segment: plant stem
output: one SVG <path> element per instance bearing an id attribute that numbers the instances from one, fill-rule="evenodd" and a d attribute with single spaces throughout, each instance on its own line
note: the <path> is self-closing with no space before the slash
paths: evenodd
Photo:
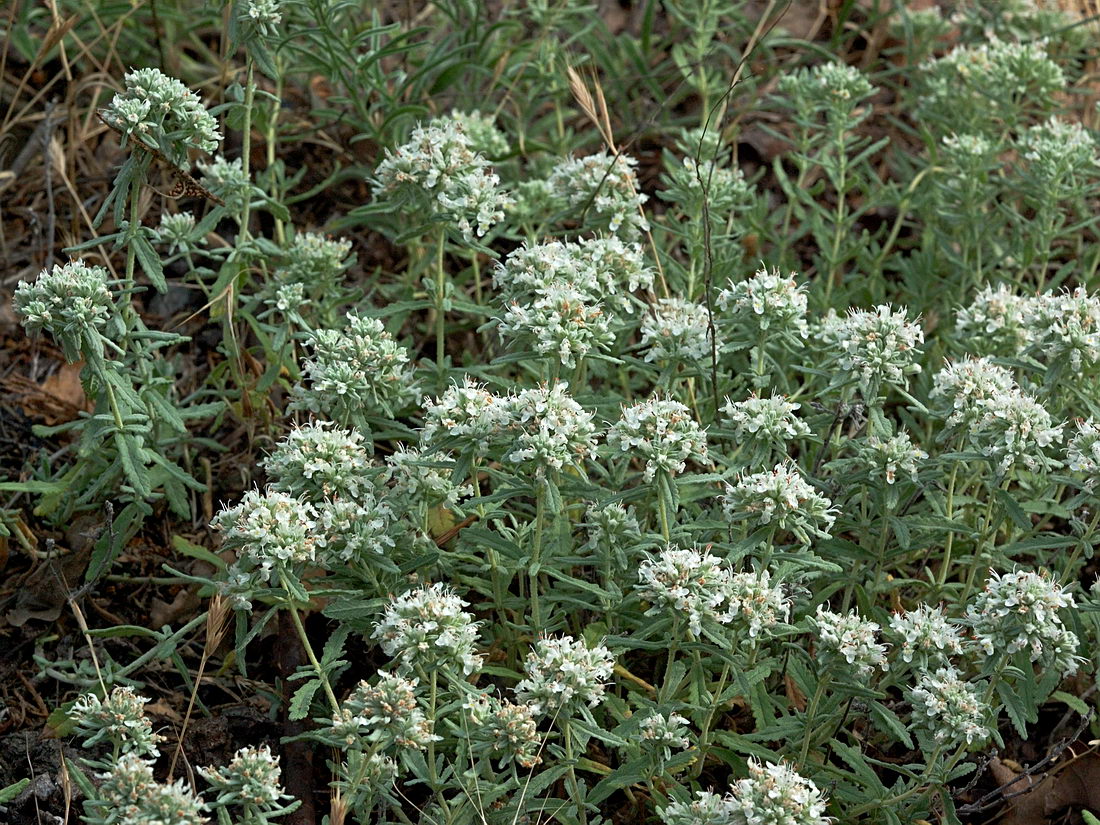
<path id="1" fill-rule="evenodd" d="M 804 735 L 797 768 L 801 771 L 804 767 L 807 760 L 810 747 L 813 736 L 813 726 L 821 700 L 829 683 L 829 676 L 827 672 L 818 679 L 816 688 L 806 712 L 804 727 Z"/>
<path id="2" fill-rule="evenodd" d="M 445 313 L 444 308 L 446 281 L 446 274 L 444 268 L 444 255 L 446 235 L 445 230 L 439 232 L 437 241 L 435 275 L 436 273 L 436 312 L 435 327 L 436 349 L 436 361 L 440 376 L 440 383 L 443 385 L 445 348 Z"/>
<path id="3" fill-rule="evenodd" d="M 539 597 L 539 586 L 538 575 L 540 568 L 542 541 L 545 517 L 545 495 L 544 482 L 536 482 L 538 486 L 536 490 L 536 519 L 531 562 L 528 569 L 528 575 L 530 586 L 530 593 L 531 611 L 533 627 L 537 629 L 542 627 Z"/>
<path id="4" fill-rule="evenodd" d="M 339 713 L 340 705 L 325 674 L 319 661 L 314 653 L 296 606 L 288 603 L 287 609 L 306 654 L 315 671 L 332 709 L 334 713 Z"/>

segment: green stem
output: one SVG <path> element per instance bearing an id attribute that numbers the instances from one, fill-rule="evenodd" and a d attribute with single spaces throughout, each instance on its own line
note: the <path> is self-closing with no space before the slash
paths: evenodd
<path id="1" fill-rule="evenodd" d="M 309 661 L 313 667 L 321 684 L 323 690 L 334 713 L 338 714 L 340 710 L 340 705 L 326 676 L 319 661 L 314 653 L 296 606 L 288 603 L 287 609 Z"/>
<path id="2" fill-rule="evenodd" d="M 580 789 L 575 772 L 572 734 L 571 729 L 571 723 L 568 719 L 563 726 L 565 755 L 568 766 L 568 774 L 574 801 L 577 805 L 581 825 L 587 825 L 587 813 L 586 808 L 581 799 Z"/>
<path id="3" fill-rule="evenodd" d="M 822 698 L 829 683 L 829 676 L 826 671 L 819 679 L 810 703 L 807 709 L 804 725 L 804 734 L 797 767 L 801 771 L 805 766 L 808 756 L 814 731 L 813 724 L 816 718 Z"/>
<path id="4" fill-rule="evenodd" d="M 444 255 L 446 234 L 445 230 L 440 232 L 437 241 L 435 274 L 436 278 L 436 312 L 435 327 L 436 349 L 436 361 L 442 385 L 443 381 L 445 350 L 445 315 L 444 308 L 446 281 L 446 274 L 444 268 Z"/>
<path id="5" fill-rule="evenodd" d="M 946 539 L 944 556 L 937 579 L 938 588 L 944 587 L 951 563 L 954 534 L 954 530 L 950 529 Z M 945 516 L 948 522 L 953 521 L 953 511 L 954 497 L 960 463 L 957 459 L 954 463 L 946 495 L 945 508 Z"/>
<path id="6" fill-rule="evenodd" d="M 545 519 L 545 497 L 544 482 L 536 482 L 537 486 L 536 495 L 536 519 L 531 562 L 528 569 L 532 622 L 535 629 L 542 629 L 542 624 L 539 597 L 539 584 L 538 575 L 540 567 L 542 544 L 542 536 Z"/>

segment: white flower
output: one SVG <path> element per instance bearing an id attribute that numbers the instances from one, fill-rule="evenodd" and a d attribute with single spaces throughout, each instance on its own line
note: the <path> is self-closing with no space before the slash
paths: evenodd
<path id="1" fill-rule="evenodd" d="M 380 320 L 348 313 L 347 326 L 343 331 L 318 329 L 308 339 L 313 352 L 303 365 L 301 379 L 294 388 L 291 409 L 301 409 L 324 415 L 345 424 L 357 421 L 365 414 L 378 409 L 391 416 L 415 396 L 415 387 L 407 350 L 397 344 Z"/>
<path id="2" fill-rule="evenodd" d="M 709 360 L 711 349 L 709 331 L 711 324 L 711 317 L 705 306 L 677 298 L 660 299 L 649 314 L 643 319 L 641 327 L 642 338 L 641 343 L 647 350 L 645 361 L 685 363 L 689 365 Z"/>
<path id="3" fill-rule="evenodd" d="M 665 611 L 686 618 L 689 631 L 695 636 L 701 635 L 703 620 L 721 623 L 729 620 L 729 616 L 722 614 L 720 607 L 727 600 L 731 571 L 717 557 L 694 549 L 686 549 L 670 546 L 644 560 L 638 568 L 638 582 L 633 586 L 641 598 L 653 604 L 644 615 L 658 615 Z"/>
<path id="4" fill-rule="evenodd" d="M 876 623 L 862 620 L 856 612 L 841 614 L 829 611 L 820 605 L 812 622 L 818 631 L 819 650 L 818 654 L 826 668 L 843 661 L 862 679 L 868 679 L 875 669 L 887 670 L 886 645 L 877 643 L 876 636 L 880 629 Z"/>
<path id="5" fill-rule="evenodd" d="M 706 433 L 695 421 L 688 407 L 676 401 L 655 396 L 647 400 L 622 409 L 621 418 L 610 429 L 607 438 L 609 446 L 621 453 L 640 456 L 645 462 L 644 479 L 651 482 L 657 472 L 676 474 L 683 471 L 689 459 L 707 461 Z"/>
<path id="6" fill-rule="evenodd" d="M 959 361 L 945 363 L 944 367 L 933 376 L 933 386 L 929 397 L 940 404 L 935 409 L 947 422 L 949 427 L 968 426 L 980 413 L 979 403 L 1001 394 L 1018 388 L 1010 371 L 994 362 L 988 357 L 977 358 L 967 357 Z"/>
<path id="7" fill-rule="evenodd" d="M 83 694 L 73 703 L 71 714 L 77 733 L 85 737 L 82 747 L 89 748 L 104 742 L 116 745 L 121 753 L 133 753 L 138 755 L 156 757 L 159 753 L 156 743 L 163 738 L 153 732 L 151 722 L 145 715 L 144 706 L 151 700 L 136 694 L 131 686 L 115 687 L 103 700 L 91 693 Z"/>
<path id="8" fill-rule="evenodd" d="M 577 706 L 586 705 L 593 707 L 600 703 L 613 670 L 614 658 L 608 649 L 601 644 L 590 648 L 581 640 L 575 640 L 571 635 L 558 638 L 545 637 L 538 640 L 526 659 L 524 667 L 526 677 L 515 686 L 516 693 L 520 700 L 529 704 L 535 713 L 568 716 Z"/>
<path id="9" fill-rule="evenodd" d="M 377 745 L 396 744 L 401 747 L 420 749 L 441 738 L 433 733 L 433 722 L 427 718 L 417 702 L 416 693 L 418 679 L 405 677 L 380 670 L 375 685 L 362 681 L 344 702 L 332 721 L 334 733 L 346 740 L 349 747 L 358 744 L 360 738 Z"/>
<path id="10" fill-rule="evenodd" d="M 452 385 L 437 400 L 425 399 L 425 424 L 421 434 L 422 444 L 431 444 L 436 441 L 453 440 L 468 443 L 478 452 L 484 452 L 492 442 L 499 440 L 511 425 L 511 409 L 509 399 L 489 392 L 484 386 L 473 381 L 467 375 L 461 384 Z"/>
<path id="11" fill-rule="evenodd" d="M 480 667 L 481 657 L 473 652 L 478 640 L 478 623 L 463 608 L 469 604 L 442 584 L 436 584 L 412 590 L 389 601 L 370 638 L 378 639 L 386 654 L 399 660 L 402 670 L 413 669 L 428 672 L 440 667 L 451 668 L 459 675 L 469 675 Z"/>
<path id="12" fill-rule="evenodd" d="M 802 476 L 794 464 L 778 464 L 770 471 L 742 475 L 734 485 L 727 485 L 722 502 L 725 514 L 732 522 L 747 521 L 751 531 L 773 523 L 780 529 L 790 530 L 804 542 L 808 544 L 810 534 L 827 538 L 835 517 L 831 501 L 816 491 Z"/>
<path id="13" fill-rule="evenodd" d="M 928 453 L 913 444 L 908 433 L 902 432 L 894 436 L 883 438 L 874 434 L 870 435 L 858 446 L 860 459 L 868 469 L 870 478 L 874 480 L 883 480 L 890 485 L 895 483 L 899 472 L 908 473 L 916 482 L 920 465 L 929 458 Z"/>
<path id="14" fill-rule="evenodd" d="M 672 749 L 682 749 L 690 747 L 691 742 L 690 737 L 689 720 L 681 715 L 673 712 L 667 712 L 663 713 L 655 711 L 645 717 L 639 724 L 639 730 L 643 741 L 652 743 L 661 748 L 665 759 L 670 759 Z"/>
<path id="15" fill-rule="evenodd" d="M 62 348 L 68 361 L 74 362 L 82 358 L 82 348 L 88 346 L 101 353 L 104 347 L 97 337 L 116 313 L 108 283 L 108 272 L 103 266 L 85 264 L 82 260 L 75 260 L 63 265 L 56 265 L 49 271 L 43 270 L 35 282 L 19 282 L 12 301 L 16 312 L 23 316 L 22 324 L 28 332 L 35 333 L 44 330 L 50 333 Z"/>
<path id="16" fill-rule="evenodd" d="M 976 403 L 974 419 L 969 423 L 968 438 L 972 447 L 986 456 L 996 465 L 1000 473 L 1005 474 L 1018 463 L 1031 471 L 1045 470 L 1057 465 L 1057 461 L 1048 456 L 1047 449 L 1061 441 L 1063 424 L 1054 424 L 1050 414 L 1038 400 L 1020 390 L 1014 390 L 999 393 Z"/>
<path id="17" fill-rule="evenodd" d="M 770 574 L 767 570 L 733 573 L 726 584 L 727 609 L 725 619 L 736 627 L 743 627 L 747 632 L 750 640 L 755 640 L 765 631 L 787 620 L 790 614 L 791 600 L 785 595 L 781 586 L 770 584 Z"/>
<path id="18" fill-rule="evenodd" d="M 562 161 L 551 171 L 548 180 L 551 191 L 575 211 L 586 210 L 585 223 L 594 223 L 626 239 L 648 230 L 649 226 L 640 209 L 649 196 L 640 193 L 634 169 L 638 161 L 625 154 L 612 155 L 604 151 L 581 158 L 569 158 Z"/>
<path id="19" fill-rule="evenodd" d="M 568 394 L 566 383 L 558 382 L 551 390 L 544 386 L 523 391 L 509 399 L 510 428 L 514 435 L 509 452 L 505 456 L 506 461 L 521 464 L 532 464 L 537 477 L 542 477 L 547 470 L 561 470 L 568 466 L 579 466 L 594 452 L 596 445 L 596 429 L 593 423 L 593 414 L 586 411 Z"/>
<path id="20" fill-rule="evenodd" d="M 1049 292 L 1028 299 L 1023 306 L 1023 324 L 1026 330 L 1028 352 L 1039 356 L 1048 363 L 1068 366 L 1071 375 L 1078 374 L 1085 368 L 1095 367 L 1100 360 L 1100 296 L 1090 294 L 1083 288 L 1079 287 L 1072 291 Z"/>
<path id="21" fill-rule="evenodd" d="M 338 428 L 330 422 L 310 422 L 289 432 L 276 446 L 275 451 L 261 463 L 271 479 L 273 488 L 294 496 L 307 496 L 314 502 L 324 498 L 354 498 L 374 490 L 376 472 L 372 473 L 370 450 L 360 432 Z"/>
<path id="22" fill-rule="evenodd" d="M 963 652 L 961 630 L 947 619 L 942 609 L 921 604 L 916 609 L 892 616 L 889 630 L 900 640 L 900 656 L 906 663 L 912 662 L 915 656 L 923 669 L 931 664 L 946 664 L 949 656 L 957 656 Z"/>
<path id="23" fill-rule="evenodd" d="M 440 118 L 414 128 L 408 141 L 395 149 L 387 150 L 375 173 L 375 195 L 381 199 L 393 199 L 398 207 L 414 213 L 425 222 L 434 215 L 453 221 L 455 226 L 464 237 L 482 236 L 503 219 L 508 197 L 499 189 L 499 179 L 484 156 L 474 150 L 471 139 L 461 122 L 448 118 Z"/>
<path id="24" fill-rule="evenodd" d="M 1070 471 L 1083 474 L 1085 478 L 1084 482 L 1087 489 L 1093 489 L 1100 480 L 1100 429 L 1092 418 L 1084 421 L 1080 420 L 1076 422 L 1077 432 L 1069 442 L 1066 452 L 1066 466 Z"/>
<path id="25" fill-rule="evenodd" d="M 251 812 L 272 811 L 282 806 L 289 798 L 281 785 L 281 769 L 278 756 L 273 754 L 268 745 L 257 747 L 244 747 L 237 750 L 228 765 L 220 768 L 214 766 L 199 768 L 199 772 L 217 793 L 216 807 L 224 807 L 229 805 L 242 806 Z"/>
<path id="26" fill-rule="evenodd" d="M 317 510 L 311 504 L 276 490 L 269 490 L 265 493 L 250 489 L 236 506 L 224 510 L 217 514 L 211 522 L 211 527 L 225 533 L 223 546 L 237 550 L 240 560 L 257 569 L 261 580 L 268 581 L 276 566 L 305 564 L 315 560 L 318 538 Z"/>
<path id="27" fill-rule="evenodd" d="M 850 309 L 846 316 L 837 316 L 833 310 L 819 326 L 819 335 L 826 349 L 827 364 L 839 372 L 833 386 L 841 386 L 854 381 L 865 399 L 871 401 L 877 397 L 882 384 L 906 385 L 907 376 L 920 372 L 921 368 L 917 361 L 920 346 L 924 341 L 924 333 L 919 325 L 908 320 L 906 310 L 895 310 L 885 305 L 880 305 L 871 310 Z"/>
<path id="28" fill-rule="evenodd" d="M 907 692 L 913 707 L 913 720 L 916 726 L 929 732 L 936 742 L 947 747 L 954 747 L 961 743 L 969 746 L 985 742 L 991 736 L 988 721 L 991 709 L 981 699 L 977 688 L 961 679 L 959 673 L 954 668 L 940 668 L 934 673 L 921 674 L 915 686 Z"/>
<path id="29" fill-rule="evenodd" d="M 792 339 L 805 339 L 809 333 L 806 318 L 808 303 L 805 287 L 797 284 L 793 273 L 783 277 L 777 269 L 769 271 L 764 267 L 749 279 L 736 283 L 731 281 L 729 287 L 720 292 L 717 299 L 718 306 L 727 313 L 731 320 L 758 334 L 774 332 L 785 333 Z"/>
<path id="30" fill-rule="evenodd" d="M 1002 284 L 997 286 L 987 285 L 965 306 L 960 308 L 956 317 L 956 331 L 962 339 L 972 343 L 983 354 L 1016 354 L 1027 344 L 1028 331 L 1024 327 L 1024 318 L 1026 299 L 1017 294 L 1011 287 Z"/>
<path id="31" fill-rule="evenodd" d="M 502 341 L 511 336 L 532 341 L 535 352 L 555 358 L 565 367 L 572 368 L 591 351 L 604 351 L 613 343 L 614 337 L 609 326 L 609 319 L 598 302 L 569 282 L 555 282 L 544 287 L 539 294 L 524 302 L 514 300 L 506 305 L 500 321 L 500 334 Z"/>
<path id="32" fill-rule="evenodd" d="M 740 402 L 732 402 L 727 398 L 723 411 L 739 441 L 757 440 L 781 448 L 790 440 L 810 435 L 810 427 L 796 416 L 796 411 L 801 408 L 800 404 L 787 401 L 785 397 L 774 395 L 765 399 L 754 395 Z"/>
<path id="33" fill-rule="evenodd" d="M 1073 599 L 1066 590 L 1045 574 L 1023 571 L 1002 574 L 992 571 L 985 587 L 968 608 L 967 615 L 978 643 L 987 655 L 1001 654 L 1010 656 L 1018 651 L 1027 651 L 1032 662 L 1039 662 L 1044 668 L 1055 668 L 1065 675 L 1075 673 L 1078 663 L 1076 652 L 1078 638 L 1063 625 L 1059 611 L 1074 608 Z"/>

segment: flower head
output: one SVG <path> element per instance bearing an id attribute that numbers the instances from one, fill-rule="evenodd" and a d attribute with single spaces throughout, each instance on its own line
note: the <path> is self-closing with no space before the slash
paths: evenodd
<path id="1" fill-rule="evenodd" d="M 272 488 L 293 496 L 304 496 L 314 502 L 327 498 L 355 498 L 374 489 L 376 473 L 372 474 L 370 452 L 363 436 L 358 432 L 337 427 L 330 422 L 311 422 L 291 430 L 279 443 L 270 456 L 261 463 L 272 481 Z"/>
<path id="2" fill-rule="evenodd" d="M 650 314 L 643 319 L 641 327 L 642 346 L 647 349 L 645 360 L 649 362 L 678 363 L 689 365 L 702 363 L 709 358 L 711 350 L 709 332 L 711 325 L 711 317 L 705 306 L 677 298 L 659 299 Z"/>
<path id="3" fill-rule="evenodd" d="M 864 679 L 870 676 L 875 669 L 887 670 L 886 645 L 877 643 L 876 637 L 880 629 L 876 623 L 863 620 L 854 612 L 840 614 L 829 611 L 820 605 L 812 622 L 818 633 L 819 655 L 825 668 L 835 665 L 850 669 Z"/>
<path id="4" fill-rule="evenodd" d="M 600 644 L 589 648 L 582 640 L 575 640 L 571 635 L 558 638 L 547 637 L 539 639 L 527 657 L 524 668 L 526 676 L 515 686 L 516 693 L 520 700 L 529 704 L 534 712 L 540 714 L 558 714 L 565 717 L 580 705 L 596 706 L 602 701 L 607 681 L 612 675 L 614 659 L 609 650 Z"/>
<path id="5" fill-rule="evenodd" d="M 239 562 L 254 570 L 262 581 L 268 581 L 276 568 L 310 563 L 315 559 L 318 540 L 317 523 L 318 514 L 313 505 L 273 489 L 262 493 L 256 489 L 248 491 L 238 504 L 219 512 L 211 522 L 211 527 L 224 533 L 223 546 L 238 550 Z"/>
<path id="6" fill-rule="evenodd" d="M 426 125 L 418 125 L 404 144 L 387 152 L 375 172 L 375 193 L 378 198 L 393 200 L 398 207 L 409 213 L 416 213 L 426 219 L 435 216 L 451 221 L 464 237 L 483 236 L 503 218 L 508 199 L 500 189 L 498 176 L 490 170 L 489 160 L 475 150 L 462 122 L 452 118 L 439 118 Z"/>
<path id="7" fill-rule="evenodd" d="M 542 478 L 548 470 L 558 471 L 568 466 L 579 466 L 594 452 L 596 445 L 596 429 L 593 423 L 593 414 L 584 410 L 567 392 L 568 386 L 560 381 L 553 388 L 541 387 L 524 390 L 509 399 L 510 427 L 514 437 L 505 458 L 508 462 L 533 466 L 536 477 Z"/>
<path id="8" fill-rule="evenodd" d="M 1045 668 L 1056 668 L 1066 676 L 1076 671 L 1078 638 L 1063 623 L 1059 612 L 1074 607 L 1073 597 L 1047 575 L 1028 571 L 1015 571 L 1003 574 L 992 571 L 985 587 L 968 608 L 967 615 L 977 641 L 987 655 L 1000 654 L 1011 655 L 1019 651 L 1027 651 L 1032 662 L 1038 662 Z"/>
<path id="9" fill-rule="evenodd" d="M 657 615 L 667 611 L 677 617 L 683 616 L 691 633 L 697 637 L 701 634 L 703 621 L 722 623 L 729 618 L 722 615 L 720 607 L 726 601 L 731 571 L 719 559 L 705 552 L 670 546 L 641 562 L 638 572 L 638 581 L 634 587 L 641 598 L 652 603 L 645 615 Z"/>
<path id="10" fill-rule="evenodd" d="M 395 744 L 401 747 L 421 749 L 440 738 L 433 733 L 432 722 L 427 719 L 416 698 L 418 680 L 379 670 L 377 683 L 361 682 L 341 706 L 340 712 L 333 717 L 333 728 L 338 737 L 345 739 L 350 747 L 361 737 L 373 744 Z"/>
<path id="11" fill-rule="evenodd" d="M 49 271 L 44 270 L 35 282 L 20 282 L 16 289 L 13 300 L 15 310 L 23 317 L 23 325 L 31 334 L 44 330 L 50 333 L 62 348 L 68 361 L 73 362 L 82 359 L 81 348 L 90 347 L 96 352 L 102 352 L 103 346 L 98 336 L 115 314 L 115 309 L 108 283 L 108 274 L 105 268 L 76 260 L 64 265 L 56 265 Z"/>
<path id="12" fill-rule="evenodd" d="M 747 521 L 751 531 L 773 523 L 780 529 L 789 530 L 808 545 L 810 534 L 827 538 L 835 517 L 831 501 L 816 491 L 803 477 L 793 464 L 776 464 L 770 471 L 742 475 L 734 485 L 727 485 L 722 502 L 725 514 L 732 522 Z"/>
<path id="13" fill-rule="evenodd" d="M 922 604 L 915 609 L 904 613 L 895 614 L 890 620 L 889 631 L 898 639 L 901 658 L 908 663 L 916 661 L 921 669 L 926 669 L 933 664 L 946 664 L 950 656 L 960 655 L 963 650 L 961 631 L 956 625 L 950 622 L 940 608 Z"/>
<path id="14" fill-rule="evenodd" d="M 952 668 L 940 668 L 934 673 L 924 673 L 920 675 L 915 686 L 908 691 L 908 696 L 913 706 L 913 719 L 916 726 L 928 732 L 938 744 L 951 748 L 963 743 L 968 746 L 984 743 L 990 736 L 990 708 L 982 700 L 976 687 L 960 678 L 959 673 Z"/>
<path id="15" fill-rule="evenodd" d="M 908 376 L 920 372 L 921 368 L 917 362 L 920 346 L 924 341 L 924 333 L 919 325 L 908 320 L 906 310 L 896 310 L 886 305 L 880 305 L 871 310 L 851 309 L 845 317 L 831 313 L 820 325 L 819 334 L 826 348 L 827 362 L 837 370 L 834 387 L 854 382 L 866 400 L 876 399 L 882 384 L 905 385 Z"/>
<path id="16" fill-rule="evenodd" d="M 398 345 L 379 320 L 349 313 L 347 327 L 342 331 L 320 329 L 312 334 L 309 341 L 313 351 L 302 367 L 302 378 L 294 389 L 292 408 L 323 414 L 344 424 L 358 421 L 365 412 L 378 409 L 391 416 L 415 396 L 415 387 L 407 349 Z"/>
<path id="17" fill-rule="evenodd" d="M 384 653 L 398 660 L 401 671 L 420 670 L 427 672 L 439 668 L 452 669 L 456 674 L 469 675 L 480 667 L 481 657 L 473 652 L 478 642 L 478 623 L 463 608 L 469 604 L 440 582 L 429 586 L 414 589 L 389 601 L 371 636 L 379 640 Z"/>
<path id="18" fill-rule="evenodd" d="M 83 747 L 89 748 L 106 741 L 117 746 L 122 753 L 132 753 L 142 756 L 158 756 L 157 742 L 162 738 L 153 732 L 151 723 L 145 714 L 144 707 L 150 700 L 137 695 L 131 686 L 115 687 L 103 700 L 91 693 L 80 695 L 72 706 L 71 713 L 78 733 L 85 737 Z"/>
<path id="19" fill-rule="evenodd" d="M 278 756 L 273 754 L 268 745 L 257 747 L 243 747 L 237 750 L 229 763 L 222 768 L 214 767 L 199 768 L 199 772 L 218 794 L 214 806 L 221 807 L 232 805 L 244 807 L 249 812 L 269 812 L 280 808 L 290 798 L 281 785 L 281 769 Z"/>
<path id="20" fill-rule="evenodd" d="M 746 329 L 750 337 L 771 333 L 784 334 L 792 341 L 798 341 L 807 337 L 809 332 L 806 320 L 808 301 L 804 286 L 798 285 L 793 273 L 785 277 L 777 270 L 768 271 L 765 267 L 746 280 L 735 283 L 731 281 L 728 287 L 719 293 L 717 303 L 731 322 Z"/>
<path id="21" fill-rule="evenodd" d="M 651 482 L 658 471 L 672 475 L 683 472 L 688 460 L 707 461 L 706 432 L 696 423 L 688 407 L 676 401 L 655 396 L 647 400 L 622 409 L 621 419 L 613 424 L 608 433 L 607 442 L 613 449 L 625 454 L 637 455 L 645 461 L 644 479 Z"/>
<path id="22" fill-rule="evenodd" d="M 549 187 L 556 197 L 573 210 L 585 210 L 587 222 L 624 238 L 633 238 L 650 227 L 640 211 L 648 196 L 640 192 L 634 170 L 637 161 L 629 155 L 600 152 L 581 158 L 568 158 L 560 162 L 551 172 L 548 179 Z"/>

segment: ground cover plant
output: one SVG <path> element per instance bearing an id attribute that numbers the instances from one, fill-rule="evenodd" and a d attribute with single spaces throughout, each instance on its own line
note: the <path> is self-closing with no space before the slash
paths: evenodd
<path id="1" fill-rule="evenodd" d="M 1097 822 L 1100 502 L 1100 287 L 1097 29 L 1088 7 L 1022 2 L 747 2 L 361 4 L 342 0 L 159 0 L 148 4 L 16 1 L 1 14 L 0 254 L 4 255 L 0 419 L 0 821 L 141 825 L 306 823 L 782 825 L 825 823 Z"/>

